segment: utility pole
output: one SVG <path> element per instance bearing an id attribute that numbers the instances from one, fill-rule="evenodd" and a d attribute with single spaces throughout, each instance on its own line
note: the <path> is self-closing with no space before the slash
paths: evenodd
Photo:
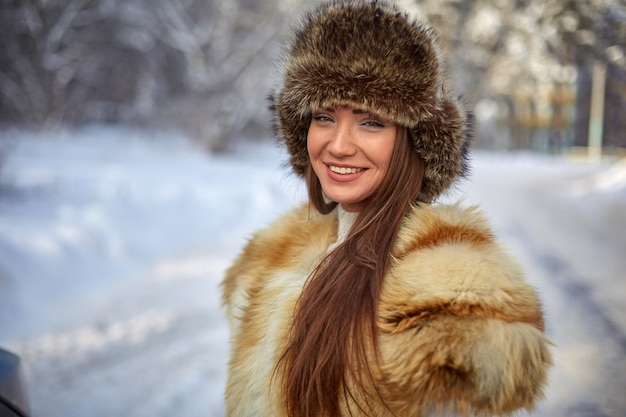
<path id="1" fill-rule="evenodd" d="M 592 85 L 590 109 L 590 116 L 588 132 L 588 155 L 590 159 L 600 159 L 602 155 L 603 125 L 604 121 L 605 86 L 606 86 L 606 63 L 596 60 L 593 65 L 592 78 Z"/>

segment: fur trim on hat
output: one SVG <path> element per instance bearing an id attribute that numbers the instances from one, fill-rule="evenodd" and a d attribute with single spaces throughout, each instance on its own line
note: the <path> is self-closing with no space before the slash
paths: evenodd
<path id="1" fill-rule="evenodd" d="M 445 83 L 439 49 L 433 31 L 421 23 L 413 20 L 394 6 L 380 1 L 333 1 L 322 5 L 305 15 L 300 27 L 296 29 L 285 59 L 285 75 L 283 87 L 270 98 L 277 133 L 285 142 L 291 157 L 290 162 L 295 172 L 303 176 L 309 163 L 306 144 L 307 134 L 313 112 L 318 109 L 336 106 L 346 106 L 360 109 L 390 120 L 408 129 L 416 150 L 426 163 L 426 169 L 420 198 L 430 202 L 448 189 L 457 178 L 466 176 L 468 172 L 467 158 L 471 133 L 471 118 L 460 99 L 448 94 Z"/>

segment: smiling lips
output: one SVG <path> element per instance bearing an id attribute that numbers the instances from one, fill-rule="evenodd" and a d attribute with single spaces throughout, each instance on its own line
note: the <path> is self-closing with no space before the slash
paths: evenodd
<path id="1" fill-rule="evenodd" d="M 334 181 L 339 182 L 351 182 L 359 178 L 364 174 L 367 169 L 363 168 L 350 167 L 331 165 L 327 165 L 327 172 L 328 178 Z"/>
<path id="2" fill-rule="evenodd" d="M 364 170 L 364 168 L 341 167 L 338 166 L 329 165 L 328 167 L 332 172 L 343 175 L 348 174 L 355 174 L 360 172 Z"/>

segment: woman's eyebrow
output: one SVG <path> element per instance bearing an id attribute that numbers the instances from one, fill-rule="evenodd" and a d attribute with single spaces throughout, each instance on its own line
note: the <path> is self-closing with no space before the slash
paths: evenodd
<path id="1" fill-rule="evenodd" d="M 355 109 L 352 109 L 352 113 L 356 115 L 363 115 L 361 114 L 371 115 L 371 112 L 369 111 L 357 108 L 353 108 Z M 337 108 L 333 107 L 324 107 L 320 109 L 328 112 L 335 112 Z"/>

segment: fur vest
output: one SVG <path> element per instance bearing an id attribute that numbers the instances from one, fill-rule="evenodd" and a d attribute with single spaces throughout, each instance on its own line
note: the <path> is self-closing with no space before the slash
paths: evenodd
<path id="1" fill-rule="evenodd" d="M 401 416 L 424 417 L 453 411 L 459 415 L 506 415 L 520 408 L 532 409 L 542 394 L 551 360 L 550 343 L 544 335 L 542 309 L 535 290 L 524 281 L 522 269 L 498 244 L 479 211 L 474 207 L 465 208 L 458 205 L 421 205 L 412 209 L 403 222 L 393 252 L 393 261 L 384 283 L 379 306 L 378 322 L 381 363 L 373 372 L 377 388 L 386 405 L 374 405 L 377 416 Z M 223 298 L 230 322 L 231 350 L 226 391 L 226 416 L 231 417 L 279 417 L 285 415 L 280 396 L 280 375 L 274 374 L 274 366 L 283 351 L 297 301 L 308 275 L 320 261 L 337 237 L 337 209 L 328 215 L 321 215 L 306 205 L 286 214 L 268 228 L 257 233 L 229 269 L 222 284 Z"/>

